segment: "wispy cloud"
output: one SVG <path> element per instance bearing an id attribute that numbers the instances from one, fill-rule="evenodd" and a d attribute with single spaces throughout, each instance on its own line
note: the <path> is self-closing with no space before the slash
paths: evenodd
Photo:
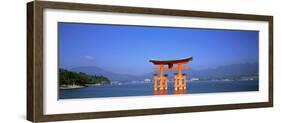
<path id="1" fill-rule="evenodd" d="M 94 60 L 94 57 L 87 55 L 83 57 L 85 58 L 85 59 L 90 61 Z"/>

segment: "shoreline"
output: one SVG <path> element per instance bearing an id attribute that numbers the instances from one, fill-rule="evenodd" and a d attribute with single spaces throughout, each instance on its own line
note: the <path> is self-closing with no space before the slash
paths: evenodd
<path id="1" fill-rule="evenodd" d="M 88 86 L 75 85 L 61 85 L 60 84 L 59 89 L 75 89 L 87 87 Z"/>
<path id="2" fill-rule="evenodd" d="M 87 84 L 83 86 L 81 85 L 60 85 L 59 88 L 60 89 L 64 90 L 69 89 L 76 89 L 89 87 L 93 87 L 105 85 L 107 84 Z M 197 80 L 199 81 L 187 81 L 187 83 L 196 83 L 201 82 L 199 83 L 203 83 L 207 82 L 205 83 L 212 82 L 231 82 L 236 81 L 234 80 L 227 80 L 229 81 L 223 80 L 214 80 L 206 81 L 200 80 L 202 81 Z M 145 82 L 143 83 L 124 83 L 120 85 L 127 84 L 125 85 L 130 84 L 154 84 L 151 82 L 152 83 Z M 241 81 L 248 82 L 257 81 L 259 80 L 235 80 L 241 82 Z M 167 82 L 170 83 L 174 83 L 172 82 Z M 117 83 L 116 85 L 118 85 Z"/>
<path id="3" fill-rule="evenodd" d="M 76 89 L 89 87 L 98 86 L 105 85 L 103 84 L 87 84 L 83 86 L 81 85 L 61 85 L 60 84 L 59 89 L 64 89 L 62 90 L 69 89 Z"/>

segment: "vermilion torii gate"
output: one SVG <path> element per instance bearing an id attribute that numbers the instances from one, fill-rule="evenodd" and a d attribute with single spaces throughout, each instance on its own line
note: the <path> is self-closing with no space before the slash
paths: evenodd
<path id="1" fill-rule="evenodd" d="M 182 73 L 182 70 L 187 70 L 188 68 L 187 63 L 191 61 L 192 61 L 193 58 L 191 57 L 188 58 L 181 59 L 175 60 L 150 60 L 154 65 L 158 65 L 160 67 L 155 68 L 156 71 L 160 71 L 160 75 L 158 78 L 158 74 L 154 74 L 154 89 L 155 91 L 160 90 L 167 90 L 168 88 L 168 74 L 164 74 L 164 71 L 172 70 L 176 70 L 178 72 L 174 74 L 174 89 L 175 91 L 180 90 L 186 90 L 186 84 L 187 78 L 186 74 Z M 175 65 L 176 63 L 176 67 Z"/>

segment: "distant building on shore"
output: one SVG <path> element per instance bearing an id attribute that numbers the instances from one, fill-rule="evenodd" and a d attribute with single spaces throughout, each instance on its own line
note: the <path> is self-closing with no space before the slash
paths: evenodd
<path id="1" fill-rule="evenodd" d="M 199 78 L 190 78 L 190 81 L 199 81 Z"/>
<path id="2" fill-rule="evenodd" d="M 240 80 L 245 81 L 247 81 L 258 80 L 258 76 L 249 76 L 247 77 L 241 77 Z"/>
<path id="3" fill-rule="evenodd" d="M 143 80 L 145 81 L 143 82 L 148 82 L 146 83 L 151 82 L 151 79 L 147 78 Z"/>

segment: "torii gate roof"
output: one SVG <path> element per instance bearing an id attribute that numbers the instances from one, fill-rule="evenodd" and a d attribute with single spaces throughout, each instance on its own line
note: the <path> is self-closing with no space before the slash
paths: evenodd
<path id="1" fill-rule="evenodd" d="M 149 62 L 151 62 L 156 65 L 165 64 L 169 65 L 174 64 L 183 63 L 192 61 L 193 58 L 192 57 L 188 57 L 188 58 L 179 59 L 173 60 L 149 60 Z"/>

